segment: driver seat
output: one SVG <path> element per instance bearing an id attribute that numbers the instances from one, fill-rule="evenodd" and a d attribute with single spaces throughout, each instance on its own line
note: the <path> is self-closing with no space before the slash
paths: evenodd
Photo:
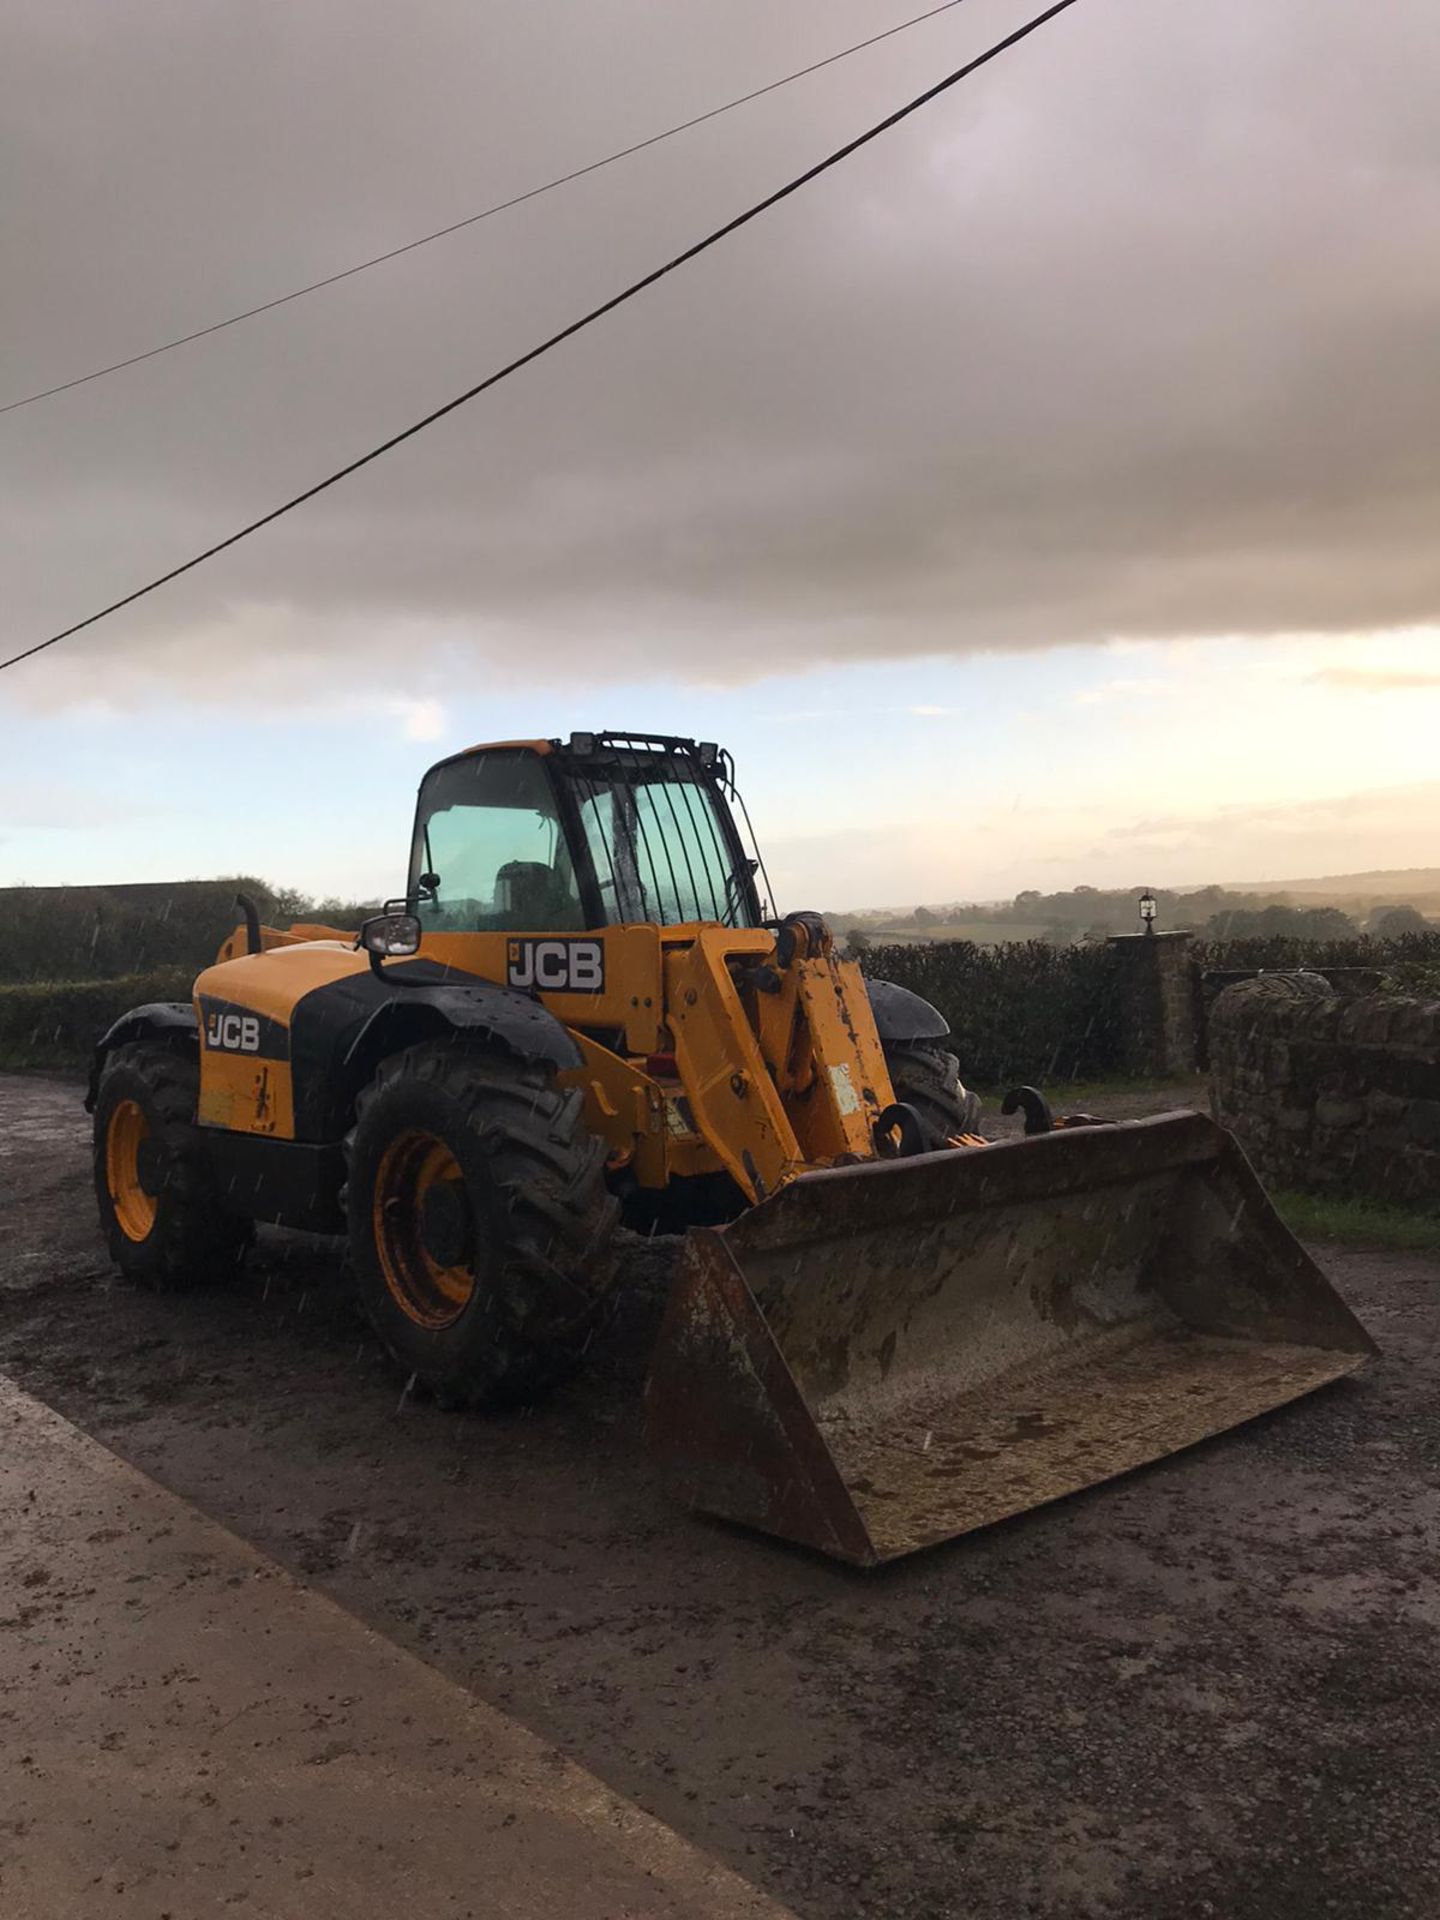
<path id="1" fill-rule="evenodd" d="M 573 927 L 578 923 L 577 905 L 569 890 L 553 868 L 542 862 L 516 860 L 508 862 L 497 871 L 495 887 L 495 903 L 498 914 L 517 930 L 533 929 L 540 932 Z"/>

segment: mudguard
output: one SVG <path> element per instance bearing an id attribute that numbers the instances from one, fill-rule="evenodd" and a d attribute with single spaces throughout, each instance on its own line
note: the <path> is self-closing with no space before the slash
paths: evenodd
<path id="1" fill-rule="evenodd" d="M 882 979 L 867 979 L 866 986 L 877 1031 L 882 1042 L 904 1043 L 933 1040 L 941 1041 L 949 1037 L 950 1027 L 938 1010 L 913 991 Z"/>
<path id="2" fill-rule="evenodd" d="M 186 1034 L 198 1044 L 198 1027 L 193 1003 L 147 1003 L 130 1010 L 113 1023 L 96 1045 L 92 1057 L 84 1105 L 87 1112 L 93 1111 L 97 1095 L 99 1079 L 109 1053 L 123 1044 L 158 1035 Z"/>
<path id="3" fill-rule="evenodd" d="M 371 1078 L 382 1057 L 400 1048 L 450 1031 L 485 1039 L 523 1061 L 543 1061 L 562 1071 L 581 1065 L 581 1052 L 565 1026 L 539 1002 L 524 993 L 477 977 L 460 977 L 424 959 L 388 965 L 379 976 L 369 971 L 353 974 L 305 995 L 296 1005 L 291 1020 L 290 1053 L 294 1082 L 296 1133 L 300 1139 L 327 1140 L 345 1131 L 356 1092 Z"/>

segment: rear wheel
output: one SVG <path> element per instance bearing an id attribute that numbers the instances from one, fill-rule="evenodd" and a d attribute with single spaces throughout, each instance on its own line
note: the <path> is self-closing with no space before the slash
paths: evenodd
<path id="1" fill-rule="evenodd" d="M 927 1152 L 942 1148 L 953 1137 L 978 1131 L 979 1099 L 959 1082 L 959 1061 L 935 1042 L 885 1043 L 883 1049 L 896 1101 L 909 1105 L 918 1114 Z"/>
<path id="2" fill-rule="evenodd" d="M 101 1224 L 113 1260 L 124 1274 L 157 1290 L 173 1290 L 233 1276 L 254 1231 L 250 1223 L 223 1211 L 195 1125 L 199 1065 L 189 1051 L 161 1042 L 139 1042 L 116 1048 L 101 1073 L 94 1112 L 94 1177 Z"/>
<path id="3" fill-rule="evenodd" d="M 351 1246 L 362 1303 L 378 1334 L 400 1366 L 448 1405 L 493 1403 L 527 1399 L 574 1366 L 589 1341 L 611 1281 L 617 1205 L 604 1184 L 605 1145 L 584 1130 L 581 1092 L 558 1088 L 548 1067 L 518 1062 L 460 1041 L 436 1040 L 413 1046 L 386 1061 L 361 1097 L 350 1142 L 347 1205 Z"/>

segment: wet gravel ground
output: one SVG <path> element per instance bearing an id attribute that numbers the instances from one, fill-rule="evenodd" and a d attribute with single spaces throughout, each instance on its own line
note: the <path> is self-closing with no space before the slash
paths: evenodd
<path id="1" fill-rule="evenodd" d="M 407 1398 L 354 1312 L 331 1245 L 272 1233 L 232 1292 L 154 1299 L 111 1277 L 92 1220 L 86 1122 L 72 1083 L 0 1076 L 0 1367 L 139 1466 L 561 1746 L 589 1768 L 815 1920 L 1012 1920 L 1157 1920 L 1425 1916 L 1440 1912 L 1440 1268 L 1419 1257 L 1320 1249 L 1320 1259 L 1386 1351 L 1362 1377 L 1122 1481 L 868 1576 L 674 1510 L 658 1488 L 641 1449 L 636 1399 L 667 1260 L 662 1246 L 635 1244 L 626 1307 L 582 1379 L 530 1416 L 453 1416 Z M 1112 1106 L 1131 1114 L 1165 1102 L 1121 1096 Z"/>

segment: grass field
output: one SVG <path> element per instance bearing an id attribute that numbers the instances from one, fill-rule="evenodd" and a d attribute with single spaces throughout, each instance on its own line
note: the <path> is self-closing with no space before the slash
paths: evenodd
<path id="1" fill-rule="evenodd" d="M 1345 1245 L 1403 1252 L 1440 1254 L 1440 1216 L 1373 1202 L 1281 1190 L 1271 1196 L 1290 1230 L 1304 1240 L 1323 1240 Z"/>

